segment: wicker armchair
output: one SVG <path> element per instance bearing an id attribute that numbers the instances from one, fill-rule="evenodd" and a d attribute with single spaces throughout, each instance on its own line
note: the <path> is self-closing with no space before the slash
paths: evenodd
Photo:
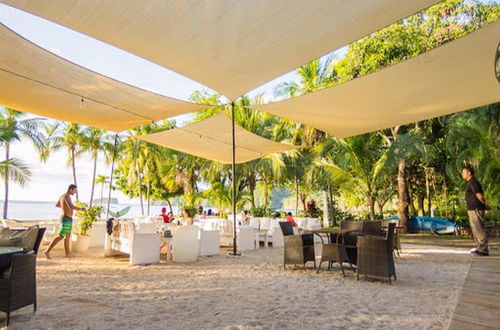
<path id="1" fill-rule="evenodd" d="M 32 304 L 34 305 L 34 312 L 37 308 L 36 289 L 36 254 L 32 253 L 30 254 L 17 254 L 13 255 L 11 265 L 9 270 L 5 271 L 0 279 L 0 311 L 7 313 L 6 325 L 9 326 L 10 316 L 10 312 Z"/>
<path id="2" fill-rule="evenodd" d="M 322 243 L 322 252 L 320 262 L 317 271 L 318 274 L 324 261 L 328 261 L 328 269 L 331 269 L 333 263 L 338 262 L 340 266 L 343 275 L 345 278 L 345 272 L 343 266 L 343 262 L 348 262 L 352 270 L 355 271 L 350 260 L 347 252 L 346 247 L 343 243 L 343 237 L 340 235 L 331 235 L 330 242 L 326 243 L 324 241 L 324 237 L 320 236 Z"/>
<path id="3" fill-rule="evenodd" d="M 362 232 L 363 228 L 363 222 L 361 221 L 355 221 L 345 220 L 340 222 L 340 228 L 343 229 L 355 230 L 356 231 Z"/>
<path id="4" fill-rule="evenodd" d="M 375 236 L 371 235 L 363 235 L 358 236 L 357 245 L 357 279 L 359 280 L 360 274 L 376 278 L 388 278 L 390 284 L 392 275 L 396 281 L 396 276 L 393 253 L 394 245 L 394 237 L 395 223 L 389 224 L 386 237 Z"/>
<path id="5" fill-rule="evenodd" d="M 396 229 L 394 237 L 394 254 L 399 257 L 402 252 L 402 250 L 400 238 L 400 231 Z M 396 220 L 390 219 L 383 219 L 385 220 L 381 220 L 382 226 L 382 228 L 386 229 L 390 223 L 394 223 L 396 227 L 399 225 L 399 220 L 395 219 Z"/>
<path id="6" fill-rule="evenodd" d="M 314 238 L 312 234 L 293 235 L 293 228 L 290 222 L 280 222 L 279 224 L 283 234 L 284 238 L 284 270 L 287 264 L 295 264 L 293 265 L 301 264 L 305 266 L 308 261 L 314 261 L 314 268 L 316 268 L 316 263 L 314 247 Z"/>
<path id="7" fill-rule="evenodd" d="M 35 254 L 37 254 L 39 250 L 39 248 L 43 239 L 44 234 L 46 230 L 46 228 L 44 227 L 40 228 L 39 229 L 35 243 L 33 247 L 33 250 Z"/>

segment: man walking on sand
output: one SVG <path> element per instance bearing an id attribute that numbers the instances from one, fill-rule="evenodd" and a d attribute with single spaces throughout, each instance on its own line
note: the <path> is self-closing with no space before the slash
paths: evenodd
<path id="1" fill-rule="evenodd" d="M 72 229 L 72 219 L 74 210 L 81 210 L 84 208 L 79 208 L 74 205 L 71 200 L 71 195 L 76 194 L 77 190 L 77 185 L 71 184 L 68 188 L 67 192 L 60 197 L 55 206 L 61 208 L 62 214 L 60 220 L 60 228 L 57 237 L 52 241 L 48 247 L 43 253 L 47 259 L 51 259 L 50 252 L 55 245 L 56 245 L 64 238 L 65 257 L 71 257 L 69 248 L 70 240 L 70 236 Z"/>
<path id="2" fill-rule="evenodd" d="M 485 228 L 485 210 L 489 209 L 487 205 L 481 185 L 474 177 L 474 171 L 472 167 L 468 166 L 464 166 L 462 170 L 462 176 L 467 182 L 465 196 L 469 220 L 476 246 L 476 248 L 472 249 L 471 253 L 476 255 L 485 256 L 489 255 L 487 234 Z"/>

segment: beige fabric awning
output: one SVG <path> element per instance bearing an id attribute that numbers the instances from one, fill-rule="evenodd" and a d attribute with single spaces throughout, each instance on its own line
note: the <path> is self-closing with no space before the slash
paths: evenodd
<path id="1" fill-rule="evenodd" d="M 154 121 L 189 112 L 198 111 L 208 107 L 166 97 L 125 84 L 86 69 L 57 56 L 28 41 L 0 23 L 0 105 L 60 120 L 88 125 L 108 130 L 121 131 Z"/>
<path id="2" fill-rule="evenodd" d="M 351 136 L 449 114 L 500 101 L 500 83 L 496 80 L 495 67 L 495 58 L 500 38 L 500 20 L 486 26 L 466 36 L 408 60 L 376 72 L 327 89 L 281 101 L 253 107 L 259 110 L 270 113 L 326 131 L 338 137 Z"/>
<path id="3" fill-rule="evenodd" d="M 245 93 L 276 77 L 390 24 L 439 2 L 441 0 L 317 0 L 313 1 L 297 0 L 255 0 L 251 1 L 219 0 L 196 0 L 176 1 L 154 0 L 143 1 L 131 0 L 7 0 L 3 2 L 61 24 L 123 49 L 182 74 L 218 91 L 233 100 Z"/>
<path id="4" fill-rule="evenodd" d="M 143 136 L 134 136 L 138 139 L 153 143 L 179 151 L 207 159 L 227 164 L 232 163 L 232 120 L 223 112 L 209 118 L 188 125 L 183 127 L 152 134 Z M 236 163 L 244 163 L 271 154 L 288 151 L 295 149 L 295 146 L 276 142 L 259 136 L 249 131 L 238 125 L 235 125 L 236 153 Z"/>

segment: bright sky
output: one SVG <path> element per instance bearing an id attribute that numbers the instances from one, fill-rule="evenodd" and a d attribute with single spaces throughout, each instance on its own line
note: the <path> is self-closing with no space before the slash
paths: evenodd
<path id="1" fill-rule="evenodd" d="M 193 91 L 208 88 L 165 68 L 97 40 L 30 14 L 26 13 L 0 3 L 0 22 L 42 47 L 73 62 L 110 77 L 166 96 L 187 100 Z M 44 165 L 39 162 L 38 155 L 34 148 L 27 142 L 20 142 L 12 146 L 11 157 L 16 157 L 28 164 L 32 172 L 31 180 L 23 188 L 16 184 L 10 184 L 10 200 L 28 200 L 51 201 L 58 198 L 72 180 L 72 173 L 66 162 L 67 156 L 64 151 L 54 153 Z M 77 160 L 77 176 L 80 198 L 86 202 L 90 198 L 92 167 L 92 163 L 88 157 L 83 157 Z M 297 76 L 293 71 L 264 85 L 248 94 L 250 96 L 262 93 L 266 99 L 271 99 L 273 87 L 283 81 L 298 80 Z M 110 168 L 100 161 L 98 165 L 97 173 L 109 175 Z M 113 192 L 113 197 L 118 197 L 122 203 L 129 199 L 118 192 Z M 189 114 L 176 118 L 179 123 L 190 119 Z M 0 187 L 0 201 L 4 196 L 4 188 L 3 183 Z"/>

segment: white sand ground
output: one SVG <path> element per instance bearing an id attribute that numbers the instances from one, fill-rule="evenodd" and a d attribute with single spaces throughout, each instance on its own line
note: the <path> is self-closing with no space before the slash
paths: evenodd
<path id="1" fill-rule="evenodd" d="M 236 259 L 225 255 L 201 258 L 196 264 L 177 264 L 166 262 L 150 266 L 129 266 L 126 258 L 105 258 L 95 249 L 87 255 L 69 259 L 62 258 L 62 251 L 53 251 L 53 260 L 38 259 L 38 286 L 39 310 L 34 314 L 30 306 L 11 313 L 11 329 L 246 329 L 250 328 L 333 329 L 441 329 L 446 328 L 453 312 L 471 261 L 467 250 L 416 245 L 404 245 L 405 253 L 396 261 L 397 279 L 393 284 L 361 280 L 356 282 L 355 274 L 349 270 L 345 279 L 338 270 L 317 274 L 312 270 L 284 270 L 281 264 L 283 249 L 259 249 Z M 5 319 L 5 314 L 0 312 L 0 323 Z"/>

